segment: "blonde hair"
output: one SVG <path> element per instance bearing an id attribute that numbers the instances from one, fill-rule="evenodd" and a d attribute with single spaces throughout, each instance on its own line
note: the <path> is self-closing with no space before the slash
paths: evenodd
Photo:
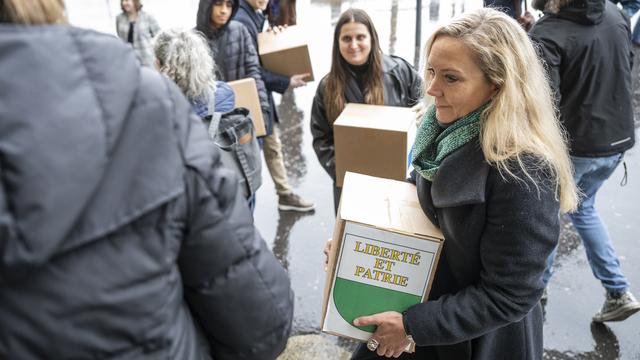
<path id="1" fill-rule="evenodd" d="M 435 31 L 428 41 L 425 50 L 427 57 L 436 38 L 440 36 L 448 36 L 462 41 L 475 56 L 475 61 L 484 74 L 488 82 L 496 86 L 498 91 L 482 114 L 481 120 L 480 141 L 485 158 L 501 172 L 518 179 L 511 169 L 514 161 L 537 188 L 538 184 L 527 169 L 522 159 L 522 155 L 529 154 L 539 157 L 542 163 L 535 165 L 541 168 L 549 167 L 556 181 L 561 211 L 566 212 L 574 210 L 578 202 L 578 194 L 572 174 L 572 168 L 567 149 L 567 137 L 558 119 L 554 106 L 552 93 L 545 70 L 528 36 L 515 20 L 496 10 L 485 8 L 463 14 Z M 427 83 L 429 78 L 425 73 Z"/>
<path id="2" fill-rule="evenodd" d="M 215 91 L 215 65 L 207 42 L 201 34 L 194 30 L 171 29 L 161 31 L 154 39 L 153 48 L 160 67 L 159 71 L 166 75 L 180 87 L 186 97 L 193 100 L 203 95 L 207 91 Z"/>
<path id="3" fill-rule="evenodd" d="M 62 0 L 0 0 L 0 22 L 13 23 L 11 24 L 34 25 L 67 24 L 64 1 Z"/>

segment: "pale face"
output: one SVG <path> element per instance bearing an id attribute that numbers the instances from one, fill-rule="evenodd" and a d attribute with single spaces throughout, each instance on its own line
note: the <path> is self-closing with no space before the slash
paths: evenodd
<path id="1" fill-rule="evenodd" d="M 474 60 L 470 49 L 460 40 L 447 36 L 438 36 L 434 42 L 427 60 L 427 93 L 435 98 L 436 116 L 441 123 L 450 123 L 470 113 L 488 101 L 497 91 L 496 86 L 488 82 L 485 76 Z"/>
<path id="2" fill-rule="evenodd" d="M 255 10 L 262 10 L 262 11 L 266 10 L 269 0 L 247 0 L 247 1 L 251 7 Z"/>
<path id="3" fill-rule="evenodd" d="M 121 6 L 123 10 L 127 13 L 132 13 L 136 11 L 135 5 L 134 4 L 132 0 L 122 0 L 121 2 Z"/>
<path id="4" fill-rule="evenodd" d="M 341 55 L 345 61 L 352 65 L 361 65 L 367 62 L 371 49 L 371 36 L 366 26 L 363 24 L 355 22 L 351 22 L 343 25 L 340 31 L 339 38 L 339 50 Z"/>
<path id="5" fill-rule="evenodd" d="M 231 1 L 227 0 L 219 0 L 214 3 L 211 13 L 210 20 L 212 24 L 215 28 L 219 28 L 223 26 L 228 22 L 232 12 L 233 5 Z"/>

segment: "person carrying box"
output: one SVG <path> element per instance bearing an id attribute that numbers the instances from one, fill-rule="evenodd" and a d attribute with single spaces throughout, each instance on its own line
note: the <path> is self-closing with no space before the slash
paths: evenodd
<path id="1" fill-rule="evenodd" d="M 261 64 L 260 69 L 265 86 L 269 105 L 268 117 L 266 121 L 268 135 L 263 138 L 264 155 L 268 170 L 272 177 L 279 199 L 279 210 L 314 211 L 314 204 L 294 193 L 286 175 L 282 153 L 282 145 L 276 128 L 279 118 L 272 92 L 284 93 L 289 87 L 296 88 L 306 85 L 305 78 L 310 74 L 298 74 L 288 77 L 274 73 L 266 69 Z M 254 48 L 258 50 L 258 33 L 262 32 L 266 19 L 263 13 L 268 5 L 269 0 L 238 0 L 239 7 L 232 19 L 241 23 L 246 27 L 253 41 Z"/>
<path id="2" fill-rule="evenodd" d="M 313 102 L 311 116 L 311 132 L 313 136 L 313 148 L 322 166 L 334 182 L 334 207 L 337 212 L 341 189 L 336 184 L 335 151 L 333 123 L 348 103 L 413 107 L 418 118 L 422 116 L 424 109 L 421 101 L 422 95 L 422 82 L 420 77 L 410 64 L 398 57 L 385 55 L 380 48 L 378 36 L 372 21 L 365 11 L 351 8 L 344 12 L 337 22 L 334 33 L 331 70 L 319 83 Z"/>

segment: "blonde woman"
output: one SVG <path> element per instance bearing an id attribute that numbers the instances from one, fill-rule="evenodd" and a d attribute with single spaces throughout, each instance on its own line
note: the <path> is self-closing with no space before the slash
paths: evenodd
<path id="1" fill-rule="evenodd" d="M 160 27 L 154 17 L 142 9 L 143 6 L 139 0 L 121 0 L 121 5 L 122 13 L 116 17 L 116 28 L 118 36 L 124 41 L 132 45 L 140 62 L 144 66 L 153 66 L 154 56 L 153 58 L 152 42 L 153 38 L 160 32 Z"/>
<path id="2" fill-rule="evenodd" d="M 383 356 L 409 359 L 542 359 L 542 313 L 539 301 L 544 289 L 542 276 L 547 258 L 557 243 L 559 232 L 558 211 L 570 211 L 576 207 L 577 197 L 564 137 L 554 111 L 551 93 L 542 64 L 526 34 L 515 20 L 496 10 L 481 9 L 462 15 L 435 31 L 426 46 L 427 62 L 425 78 L 428 93 L 436 102 L 427 111 L 419 129 L 414 150 L 414 176 L 421 205 L 428 218 L 442 230 L 445 236 L 444 247 L 428 301 L 411 307 L 403 313 L 389 312 L 360 317 L 353 322 L 356 326 L 378 325 L 368 344 L 356 350 L 353 359 L 375 359 Z M 418 347 L 414 354 L 403 354 L 402 350 L 413 340 Z"/>

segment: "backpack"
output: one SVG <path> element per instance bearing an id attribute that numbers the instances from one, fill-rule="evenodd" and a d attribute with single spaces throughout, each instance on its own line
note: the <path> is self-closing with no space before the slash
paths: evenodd
<path id="1" fill-rule="evenodd" d="M 221 161 L 224 167 L 234 170 L 240 177 L 240 186 L 242 187 L 245 198 L 252 196 L 262 184 L 261 173 L 262 162 L 260 152 L 260 147 L 256 137 L 253 123 L 249 115 L 249 110 L 241 107 L 232 110 L 221 115 L 218 126 L 218 130 L 214 137 L 214 141 L 221 150 Z"/>

